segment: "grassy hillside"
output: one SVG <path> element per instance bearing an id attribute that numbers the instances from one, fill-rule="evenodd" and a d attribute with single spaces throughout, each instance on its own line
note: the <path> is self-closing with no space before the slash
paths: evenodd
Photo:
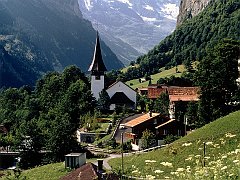
<path id="1" fill-rule="evenodd" d="M 124 158 L 125 173 L 129 175 L 129 176 L 161 179 L 238 179 L 240 176 L 239 172 L 240 164 L 240 129 L 239 131 L 240 123 L 240 111 L 237 111 L 215 121 L 199 129 L 171 144 L 164 148 L 140 155 L 134 155 Z M 109 162 L 115 170 L 119 170 L 121 161 L 118 159 L 113 159 Z M 204 157 L 204 142 L 206 149 L 206 154 Z"/>
<path id="2" fill-rule="evenodd" d="M 21 179 L 27 178 L 25 179 L 27 180 L 57 180 L 61 177 L 67 174 L 68 172 L 65 168 L 64 163 L 61 162 L 61 163 L 50 164 L 48 165 L 38 167 L 28 170 L 22 172 L 20 178 Z M 10 176 L 1 178 L 0 179 L 4 180 L 7 179 L 14 179 L 13 176 Z"/>
<path id="3" fill-rule="evenodd" d="M 185 69 L 183 65 L 179 65 L 178 67 L 177 65 L 178 72 L 176 72 L 176 67 L 166 70 L 163 70 L 162 72 L 152 75 L 151 76 L 152 80 L 152 84 L 156 84 L 159 79 L 162 78 L 173 76 L 180 77 L 182 73 Z M 134 89 L 138 88 L 147 87 L 149 83 L 149 81 L 144 82 L 140 83 L 139 80 L 140 79 L 132 79 L 134 80 L 127 81 L 126 84 L 130 86 Z"/>

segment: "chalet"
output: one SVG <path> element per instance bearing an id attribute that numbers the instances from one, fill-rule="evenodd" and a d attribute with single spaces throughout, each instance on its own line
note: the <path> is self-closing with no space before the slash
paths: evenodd
<path id="1" fill-rule="evenodd" d="M 175 105 L 176 103 L 182 101 L 180 102 L 185 102 L 185 103 L 193 101 L 199 101 L 199 88 L 197 87 L 169 87 L 168 89 L 168 93 L 170 102 L 170 106 L 169 110 L 170 118 L 173 119 L 175 118 Z"/>
<path id="2" fill-rule="evenodd" d="M 107 92 L 110 98 L 111 105 L 110 106 L 110 110 L 114 110 L 117 105 L 122 106 L 126 105 L 126 106 L 131 108 L 134 109 L 136 108 L 136 91 L 124 83 L 120 81 L 116 82 L 106 89 L 105 84 L 105 77 L 104 75 L 107 70 L 103 61 L 101 53 L 100 43 L 98 33 L 97 34 L 95 49 L 93 59 L 88 71 L 92 72 L 91 73 L 91 90 L 93 94 L 93 95 L 98 101 L 100 92 L 105 89 Z"/>
<path id="3" fill-rule="evenodd" d="M 184 136 L 185 134 L 185 125 L 181 122 L 174 119 L 169 119 L 168 117 L 162 116 L 158 113 L 146 113 L 133 119 L 128 122 L 125 123 L 124 126 L 128 130 L 125 130 L 125 136 L 127 139 L 131 139 L 133 147 L 138 144 L 138 140 L 142 137 L 143 132 L 147 129 L 149 130 L 156 135 L 156 139 L 158 140 L 162 140 L 168 135 L 180 136 Z"/>
<path id="4" fill-rule="evenodd" d="M 175 117 L 175 105 L 176 103 L 181 101 L 182 102 L 198 101 L 199 99 L 199 88 L 197 87 L 184 87 L 174 86 L 160 85 L 154 84 L 156 85 L 150 85 L 148 88 L 148 98 L 154 100 L 158 98 L 162 93 L 167 93 L 169 96 L 170 104 L 169 111 L 170 119 L 174 119 Z"/>

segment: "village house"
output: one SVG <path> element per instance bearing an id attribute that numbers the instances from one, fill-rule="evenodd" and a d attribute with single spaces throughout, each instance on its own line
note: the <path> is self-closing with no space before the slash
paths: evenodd
<path id="1" fill-rule="evenodd" d="M 143 132 L 147 129 L 149 130 L 156 136 L 157 144 L 163 144 L 163 139 L 167 136 L 169 135 L 184 136 L 186 132 L 185 125 L 181 122 L 174 119 L 169 119 L 169 117 L 163 116 L 162 116 L 158 113 L 153 113 L 149 112 L 151 113 L 146 113 L 133 119 L 129 121 L 124 124 L 125 131 L 125 135 L 126 139 L 131 140 L 133 149 L 138 151 L 139 147 L 139 139 L 141 139 Z"/>
<path id="2" fill-rule="evenodd" d="M 160 85 L 154 84 L 156 85 L 152 85 L 148 86 L 148 98 L 154 100 L 155 100 L 163 93 L 167 93 L 169 96 L 170 103 L 169 110 L 169 115 L 170 119 L 175 119 L 175 106 L 177 102 L 185 102 L 185 103 L 193 101 L 198 101 L 199 99 L 199 87 L 184 87 L 174 86 Z"/>
<path id="3" fill-rule="evenodd" d="M 116 107 L 117 106 L 124 106 L 124 105 L 129 108 L 134 109 L 136 108 L 136 91 L 134 90 L 130 87 L 124 83 L 120 81 L 117 81 L 107 88 L 107 90 L 106 90 L 110 98 L 110 110 L 114 110 Z"/>

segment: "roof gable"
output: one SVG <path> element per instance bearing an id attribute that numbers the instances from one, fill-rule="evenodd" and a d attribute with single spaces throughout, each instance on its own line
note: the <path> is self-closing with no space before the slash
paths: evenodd
<path id="1" fill-rule="evenodd" d="M 125 126 L 130 127 L 134 127 L 140 124 L 149 120 L 151 120 L 155 118 L 161 114 L 157 113 L 152 113 L 152 116 L 149 115 L 149 113 L 147 113 L 134 119 L 126 123 L 125 122 Z"/>
<path id="2" fill-rule="evenodd" d="M 133 91 L 136 92 L 135 90 L 123 82 L 121 81 L 117 81 L 115 82 L 108 87 L 107 90 L 108 90 L 116 86 L 120 83 L 122 84 Z"/>
<path id="3" fill-rule="evenodd" d="M 62 180 L 85 180 L 94 179 L 98 179 L 100 175 L 97 172 L 97 166 L 91 163 L 88 163 L 84 165 L 79 168 L 76 169 L 72 171 L 72 172 L 65 176 L 60 179 Z"/>

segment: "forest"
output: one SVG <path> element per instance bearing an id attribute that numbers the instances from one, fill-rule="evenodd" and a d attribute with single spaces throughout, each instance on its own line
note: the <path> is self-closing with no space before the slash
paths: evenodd
<path id="1" fill-rule="evenodd" d="M 240 23 L 239 25 L 240 17 L 240 2 L 237 0 L 229 0 L 227 1 L 214 1 L 208 5 L 204 11 L 203 11 L 197 16 L 191 19 L 186 20 L 181 26 L 178 26 L 174 32 L 162 41 L 145 55 L 139 57 L 135 62 L 131 63 L 132 67 L 128 68 L 127 72 L 118 77 L 121 78 L 125 81 L 138 78 L 145 77 L 143 76 L 154 74 L 159 72 L 160 68 L 165 67 L 165 70 L 180 64 L 184 64 L 187 68 L 191 68 L 191 62 L 197 61 L 201 61 L 207 54 L 207 49 L 212 48 L 220 41 L 225 38 L 236 40 L 240 40 Z"/>

